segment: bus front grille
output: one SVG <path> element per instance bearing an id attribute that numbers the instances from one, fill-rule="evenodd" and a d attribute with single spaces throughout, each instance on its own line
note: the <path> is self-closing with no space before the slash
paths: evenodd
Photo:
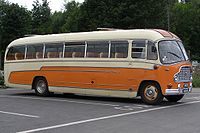
<path id="1" fill-rule="evenodd" d="M 186 67 L 181 67 L 181 68 L 179 72 L 179 73 L 176 74 L 177 78 L 178 78 L 177 82 L 190 82 L 192 78 L 192 74 L 191 67 L 188 67 L 184 66 Z"/>

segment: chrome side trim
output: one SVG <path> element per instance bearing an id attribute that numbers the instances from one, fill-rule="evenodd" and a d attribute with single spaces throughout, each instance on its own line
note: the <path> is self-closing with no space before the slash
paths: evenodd
<path id="1" fill-rule="evenodd" d="M 43 60 L 45 57 L 46 45 L 43 43 Z"/>
<path id="2" fill-rule="evenodd" d="M 109 47 L 108 58 L 112 57 L 111 56 L 111 41 L 109 41 Z"/>
<path id="3" fill-rule="evenodd" d="M 85 52 L 84 50 L 85 54 L 84 52 L 84 58 L 88 57 L 87 56 L 87 49 L 88 45 L 86 41 L 85 42 Z"/>
<path id="4" fill-rule="evenodd" d="M 111 73 L 117 73 L 117 71 L 107 70 L 40 70 L 43 71 L 57 71 L 70 72 L 98 72 Z"/>
<path id="5" fill-rule="evenodd" d="M 63 42 L 63 52 L 62 50 L 63 54 L 62 52 L 62 58 L 66 57 L 65 56 L 65 42 Z"/>
<path id="6" fill-rule="evenodd" d="M 28 58 L 27 57 L 27 45 L 25 45 L 25 52 L 24 59 Z"/>

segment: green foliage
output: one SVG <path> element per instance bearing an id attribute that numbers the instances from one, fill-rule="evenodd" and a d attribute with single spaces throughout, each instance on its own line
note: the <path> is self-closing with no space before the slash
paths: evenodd
<path id="1" fill-rule="evenodd" d="M 17 4 L 11 4 L 2 0 L 0 0 L 0 38 L 0 48 L 1 52 L 2 50 L 4 51 L 7 45 L 13 40 L 17 38 L 22 37 L 26 34 L 28 34 L 30 33 L 31 25 L 31 15 L 30 11 L 23 7 L 21 7 Z"/>
<path id="2" fill-rule="evenodd" d="M 4 83 L 4 79 L 2 71 L 0 69 L 0 89 L 2 85 L 3 87 Z"/>
<path id="3" fill-rule="evenodd" d="M 1 86 L 4 85 L 4 79 L 0 77 L 0 84 Z"/>
<path id="4" fill-rule="evenodd" d="M 1 61 L 0 68 L 2 68 L 4 53 L 7 46 L 10 42 L 18 38 L 22 37 L 27 34 L 30 34 L 31 32 L 31 13 L 26 8 L 22 7 L 21 7 L 17 4 L 10 3 L 3 1 L 5 0 L 0 0 L 0 59 Z"/>
<path id="5" fill-rule="evenodd" d="M 39 0 L 35 0 L 33 5 L 32 14 L 32 33 L 35 34 L 44 34 L 51 33 L 52 29 L 51 31 L 51 10 L 49 6 L 49 2 L 46 0 L 42 0 L 42 3 L 39 2 Z"/>
<path id="6" fill-rule="evenodd" d="M 79 24 L 80 10 L 80 3 L 76 3 L 75 1 L 70 1 L 72 2 L 66 2 L 64 5 L 65 8 L 63 12 L 54 12 L 51 17 L 52 21 L 52 29 L 53 33 L 70 32 L 74 32 L 79 31 L 78 24 Z"/>
<path id="7" fill-rule="evenodd" d="M 200 5 L 200 1 L 198 0 L 191 0 L 191 2 L 184 4 L 178 3 L 173 6 L 172 11 L 173 12 L 172 17 L 172 31 L 180 37 L 183 41 L 187 50 L 190 50 L 192 60 L 196 60 L 200 61 L 200 48 L 199 50 L 200 44 Z"/>
<path id="8" fill-rule="evenodd" d="M 78 21 L 80 13 L 80 4 L 75 2 L 76 1 L 70 1 L 72 2 L 65 3 L 65 9 L 63 13 L 64 21 L 64 25 L 62 27 L 62 32 L 72 32 L 79 31 L 78 26 Z"/>
<path id="9" fill-rule="evenodd" d="M 191 55 L 192 59 L 200 61 L 200 48 L 199 50 L 200 42 L 199 36 L 200 30 L 200 0 L 190 0 L 190 2 L 185 4 L 180 3 L 176 2 L 179 0 L 150 0 L 146 1 L 132 0 L 85 0 L 85 2 L 81 4 L 74 1 L 69 2 L 65 0 L 64 7 L 65 7 L 63 11 L 51 13 L 48 0 L 42 0 L 41 4 L 39 0 L 35 0 L 33 4 L 33 8 L 30 12 L 27 9 L 16 4 L 12 4 L 4 0 L 0 0 L 0 51 L 4 51 L 7 45 L 14 39 L 22 37 L 27 34 L 37 34 L 60 33 L 67 32 L 88 31 L 95 30 L 99 27 L 104 27 L 124 29 L 141 28 L 150 28 L 154 29 L 156 28 L 168 30 L 168 19 L 170 24 L 169 26 L 170 30 L 179 36 L 183 41 L 185 45 L 187 50 L 190 50 Z"/>
<path id="10" fill-rule="evenodd" d="M 193 76 L 193 87 L 200 87 L 200 66 L 197 66 L 194 71 Z"/>
<path id="11" fill-rule="evenodd" d="M 65 21 L 65 20 L 63 16 L 64 16 L 62 12 L 54 12 L 51 17 L 52 25 L 52 32 L 54 33 L 58 33 L 62 32 L 62 26 L 64 25 Z"/>
<path id="12" fill-rule="evenodd" d="M 130 0 L 86 0 L 81 7 L 80 29 L 83 30 L 96 30 L 97 27 L 113 27 L 126 29 L 135 28 L 158 28 L 167 29 L 167 13 L 166 15 L 168 5 L 166 1 L 167 0 L 150 0 L 146 1 Z"/>

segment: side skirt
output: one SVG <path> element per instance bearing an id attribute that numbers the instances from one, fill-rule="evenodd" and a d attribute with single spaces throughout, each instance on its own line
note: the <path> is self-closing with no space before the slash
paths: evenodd
<path id="1" fill-rule="evenodd" d="M 83 94 L 87 95 L 102 96 L 116 97 L 127 98 L 133 98 L 137 96 L 137 92 L 129 91 L 125 91 L 113 90 L 97 89 L 92 89 L 76 88 L 60 87 L 55 87 L 49 86 L 49 90 L 50 92 L 65 93 Z"/>

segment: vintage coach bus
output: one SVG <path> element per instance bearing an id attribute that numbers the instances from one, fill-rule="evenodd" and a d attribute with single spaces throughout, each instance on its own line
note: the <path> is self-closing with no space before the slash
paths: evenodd
<path id="1" fill-rule="evenodd" d="M 9 87 L 32 89 L 40 96 L 47 96 L 51 92 L 71 93 L 80 94 L 117 97 L 122 97 L 131 98 L 140 96 L 145 103 L 150 104 L 157 104 L 161 102 L 164 97 L 169 101 L 175 102 L 179 100 L 187 93 L 191 92 L 192 86 L 192 72 L 191 65 L 181 40 L 175 35 L 173 33 L 162 30 L 154 29 L 137 29 L 133 30 L 98 31 L 91 32 L 45 35 L 39 35 L 18 39 L 14 41 L 8 46 L 6 51 L 4 68 L 5 72 L 5 84 Z"/>

